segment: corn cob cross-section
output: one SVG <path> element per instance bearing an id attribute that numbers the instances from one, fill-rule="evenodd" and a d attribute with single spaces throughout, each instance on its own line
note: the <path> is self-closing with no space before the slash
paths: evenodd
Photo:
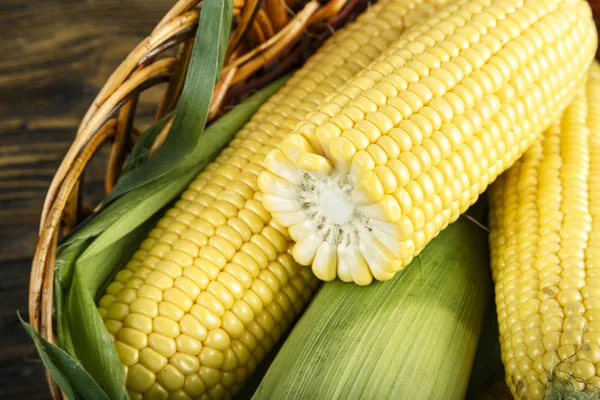
<path id="1" fill-rule="evenodd" d="M 258 178 L 265 208 L 272 213 L 274 221 L 288 228 L 294 242 L 293 256 L 300 264 L 312 266 L 314 273 L 322 280 L 340 279 L 366 285 L 374 279 L 387 280 L 412 260 L 430 240 L 469 207 L 495 178 L 515 161 L 566 106 L 583 80 L 596 48 L 596 33 L 588 3 L 582 0 L 459 0 L 452 3 L 423 23 L 412 28 L 375 62 L 326 99 L 320 107 L 295 128 L 266 159 L 267 171 Z"/>
<path id="2" fill-rule="evenodd" d="M 228 398 L 237 391 L 310 298 L 318 282 L 309 269 L 296 264 L 289 253 L 291 244 L 286 230 L 271 221 L 271 216 L 262 205 L 257 185 L 258 174 L 262 171 L 265 156 L 295 124 L 338 87 L 371 62 L 397 39 L 406 25 L 432 13 L 439 0 L 423 4 L 423 0 L 385 0 L 372 7 L 349 26 L 338 31 L 256 114 L 219 157 L 200 174 L 172 209 L 168 211 L 123 270 L 118 273 L 99 303 L 99 309 L 108 330 L 115 337 L 115 344 L 127 374 L 127 389 L 132 399 L 215 399 Z"/>
<path id="3" fill-rule="evenodd" d="M 533 400 L 547 398 L 600 399 L 600 199 L 597 195 L 600 189 L 600 65 L 593 63 L 587 83 L 578 93 L 559 121 L 553 124 L 519 161 L 493 184 L 490 191 L 490 237 L 492 268 L 495 285 L 502 356 L 509 386 L 515 398 Z"/>

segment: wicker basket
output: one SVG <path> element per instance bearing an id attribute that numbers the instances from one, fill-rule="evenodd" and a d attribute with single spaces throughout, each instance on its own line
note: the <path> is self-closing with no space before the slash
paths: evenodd
<path id="1" fill-rule="evenodd" d="M 109 78 L 83 118 L 73 143 L 55 174 L 45 199 L 40 222 L 40 233 L 32 265 L 29 293 L 30 324 L 49 341 L 55 343 L 53 327 L 53 292 L 56 249 L 59 238 L 71 230 L 94 209 L 83 201 L 81 194 L 85 168 L 99 148 L 104 145 L 111 145 L 105 179 L 105 190 L 107 194 L 111 191 L 121 171 L 129 151 L 141 133 L 135 126 L 135 114 L 138 98 L 141 92 L 160 83 L 168 82 L 163 98 L 157 108 L 155 118 L 160 119 L 175 107 L 183 86 L 201 7 L 201 0 L 178 0 L 147 38 L 136 47 Z M 261 87 L 295 67 L 335 29 L 357 12 L 365 8 L 372 0 L 233 0 L 234 24 L 229 41 L 225 66 L 215 89 L 208 120 L 216 119 L 241 94 Z M 170 126 L 168 122 L 153 144 L 151 154 L 163 143 Z M 59 388 L 47 374 L 53 400 L 63 398 Z M 600 16 L 600 0 L 589 0 L 596 17 Z"/>

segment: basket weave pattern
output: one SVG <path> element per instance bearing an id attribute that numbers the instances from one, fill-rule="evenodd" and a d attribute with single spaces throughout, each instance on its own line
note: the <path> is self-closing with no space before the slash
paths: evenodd
<path id="1" fill-rule="evenodd" d="M 49 341 L 55 343 L 52 316 L 56 248 L 59 238 L 70 231 L 93 210 L 81 197 L 85 168 L 99 148 L 107 143 L 111 146 L 105 179 L 105 190 L 108 195 L 120 174 L 128 153 L 141 133 L 135 126 L 136 107 L 141 92 L 160 83 L 168 82 L 155 116 L 158 120 L 175 108 L 184 83 L 201 9 L 201 0 L 178 0 L 157 25 L 150 35 L 135 48 L 108 79 L 83 118 L 72 145 L 56 172 L 46 196 L 41 216 L 39 238 L 32 265 L 29 294 L 30 324 Z M 233 0 L 234 23 L 228 44 L 225 65 L 215 89 L 209 113 L 209 121 L 215 119 L 241 95 L 261 87 L 290 70 L 305 58 L 324 38 L 358 11 L 367 6 L 370 0 Z M 171 125 L 172 117 L 157 137 L 150 151 L 151 155 L 164 141 Z M 60 390 L 48 375 L 48 379 L 53 400 L 62 398 Z M 600 0 L 589 0 L 595 16 L 600 16 Z"/>

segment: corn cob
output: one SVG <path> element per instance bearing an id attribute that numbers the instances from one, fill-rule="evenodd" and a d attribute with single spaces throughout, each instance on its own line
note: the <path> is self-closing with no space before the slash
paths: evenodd
<path id="1" fill-rule="evenodd" d="M 302 265 L 312 264 L 313 272 L 322 280 L 340 279 L 366 285 L 374 279 L 387 280 L 412 260 L 430 240 L 468 208 L 497 176 L 515 161 L 566 106 L 585 77 L 585 72 L 593 58 L 597 41 L 595 28 L 587 2 L 576 0 L 460 0 L 450 4 L 425 22 L 412 28 L 377 60 L 329 97 L 268 155 L 265 164 L 267 171 L 258 178 L 263 202 L 275 222 L 289 229 L 289 235 L 296 242 L 292 256 Z"/>
<path id="2" fill-rule="evenodd" d="M 519 399 L 565 398 L 576 399 L 600 398 L 600 286 L 598 263 L 600 244 L 600 198 L 594 197 L 600 187 L 600 65 L 593 63 L 587 80 L 559 121 L 555 122 L 533 145 L 520 160 L 490 187 L 490 237 L 492 268 L 495 285 L 501 347 L 507 382 L 514 396 Z"/>
<path id="3" fill-rule="evenodd" d="M 127 389 L 132 399 L 187 398 L 225 398 L 236 392 L 310 298 L 318 282 L 308 268 L 297 265 L 288 252 L 290 244 L 286 230 L 271 222 L 270 214 L 262 207 L 256 181 L 266 155 L 293 126 L 329 94 L 373 60 L 399 36 L 405 25 L 433 12 L 434 7 L 419 0 L 386 0 L 371 8 L 354 23 L 338 32 L 258 112 L 215 161 L 192 183 L 172 209 L 168 211 L 123 270 L 118 273 L 99 302 L 99 309 L 108 330 L 114 336 L 116 347 L 127 374 Z"/>

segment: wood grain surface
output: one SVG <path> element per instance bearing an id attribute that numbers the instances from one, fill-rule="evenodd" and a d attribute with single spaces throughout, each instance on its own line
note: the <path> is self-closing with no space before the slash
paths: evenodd
<path id="1" fill-rule="evenodd" d="M 175 1 L 166 0 L 0 0 L 0 219 L 1 223 L 0 234 L 0 399 L 49 399 L 41 364 L 30 341 L 17 319 L 17 310 L 27 320 L 27 295 L 30 263 L 36 241 L 39 216 L 44 196 L 54 172 L 70 144 L 82 117 L 107 78 L 135 45 L 148 34 Z M 105 151 L 97 156 L 87 174 L 86 191 L 98 201 L 103 195 L 103 167 L 109 152 Z M 159 90 L 144 93 L 138 115 L 143 120 L 151 121 Z"/>

